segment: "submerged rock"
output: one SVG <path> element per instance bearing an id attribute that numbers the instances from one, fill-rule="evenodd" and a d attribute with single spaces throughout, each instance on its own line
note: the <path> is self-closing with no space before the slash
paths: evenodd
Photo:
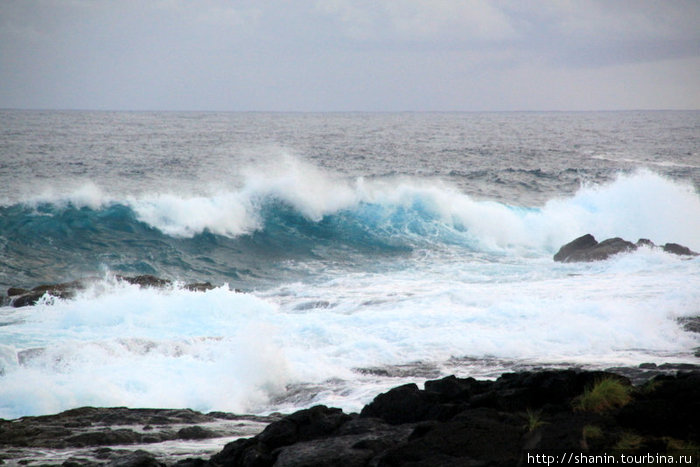
<path id="1" fill-rule="evenodd" d="M 586 234 L 562 246 L 557 253 L 553 256 L 554 261 L 563 262 L 590 262 L 604 260 L 616 254 L 633 251 L 642 246 L 647 247 L 656 248 L 656 246 L 650 239 L 640 239 L 635 243 L 630 242 L 618 237 L 612 238 L 599 242 L 590 234 Z M 696 256 L 699 254 L 694 252 L 687 247 L 673 243 L 667 243 L 662 247 L 663 251 L 679 255 L 690 256 Z"/>

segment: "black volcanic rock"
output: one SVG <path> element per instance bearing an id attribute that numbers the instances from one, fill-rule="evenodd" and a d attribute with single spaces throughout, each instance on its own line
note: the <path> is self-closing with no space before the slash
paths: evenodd
<path id="1" fill-rule="evenodd" d="M 162 288 L 171 285 L 172 281 L 165 279 L 159 278 L 153 275 L 147 274 L 148 275 L 128 276 L 117 275 L 116 278 L 130 284 L 138 285 L 141 287 L 145 287 Z"/>
<path id="2" fill-rule="evenodd" d="M 592 234 L 586 234 L 562 246 L 554 256 L 554 261 L 565 262 L 571 261 L 571 257 L 579 252 L 588 250 L 596 246 L 598 243 Z"/>
<path id="3" fill-rule="evenodd" d="M 42 285 L 35 287 L 30 290 L 16 287 L 10 287 L 7 292 L 9 299 L 9 305 L 16 307 L 20 307 L 34 305 L 46 294 L 50 296 L 64 299 L 74 297 L 76 292 L 85 288 L 85 283 L 82 281 L 72 281 L 72 282 Z"/>
<path id="4" fill-rule="evenodd" d="M 97 280 L 97 278 L 90 278 L 65 283 L 47 284 L 38 286 L 31 289 L 26 289 L 18 287 L 10 287 L 7 291 L 7 298 L 4 297 L 0 305 L 9 305 L 15 307 L 31 306 L 36 304 L 43 296 L 47 294 L 51 297 L 65 299 L 69 299 L 74 297 L 78 291 L 85 289 L 89 283 Z M 172 286 L 173 282 L 167 279 L 163 279 L 152 275 L 145 275 L 129 276 L 115 275 L 117 280 L 142 287 L 151 288 L 163 288 Z M 184 285 L 183 288 L 194 292 L 204 292 L 215 288 L 210 282 L 196 282 Z"/>
<path id="5" fill-rule="evenodd" d="M 639 433 L 640 448 L 653 445 L 655 452 L 672 452 L 675 446 L 693 442 L 698 436 L 697 407 L 700 397 L 700 372 L 661 376 L 641 388 L 633 388 L 627 378 L 612 373 L 597 371 L 554 370 L 505 374 L 494 381 L 478 381 L 471 378 L 461 379 L 453 376 L 426 382 L 424 391 L 413 384 L 403 385 L 379 395 L 363 409 L 361 415 L 352 414 L 346 417 L 325 407 L 314 407 L 322 419 L 331 414 L 337 422 L 322 425 L 324 429 L 307 430 L 305 436 L 300 436 L 299 425 L 292 419 L 310 420 L 309 412 L 302 411 L 277 422 L 256 437 L 231 443 L 204 465 L 211 466 L 379 466 L 510 466 L 524 464 L 523 457 L 530 452 L 563 452 L 567 450 L 591 455 L 614 451 L 624 433 Z M 586 391 L 605 378 L 617 380 L 632 393 L 632 401 L 623 407 L 611 409 L 604 413 L 587 412 L 575 409 L 575 401 Z M 664 403 L 674 414 L 662 414 Z M 600 437 L 585 435 L 598 432 Z"/>
<path id="6" fill-rule="evenodd" d="M 197 283 L 190 283 L 185 285 L 184 288 L 191 291 L 198 292 L 203 292 L 214 289 L 214 286 L 209 282 L 201 282 Z"/>
<path id="7" fill-rule="evenodd" d="M 361 413 L 361 417 L 372 417 L 379 418 L 391 424 L 397 424 L 413 422 L 436 418 L 440 400 L 437 394 L 430 392 L 419 390 L 416 384 L 411 383 L 392 389 L 385 393 L 378 395 L 371 403 L 364 407 Z"/>
<path id="8" fill-rule="evenodd" d="M 676 376 L 657 376 L 650 385 L 649 390 L 639 392 L 631 403 L 621 409 L 618 418 L 621 425 L 633 429 L 637 432 L 659 437 L 666 436 L 700 440 L 700 370 L 686 373 L 681 372 Z"/>
<path id="9" fill-rule="evenodd" d="M 193 440 L 197 440 L 213 438 L 217 437 L 218 433 L 208 429 L 202 427 L 198 425 L 193 426 L 189 426 L 181 429 L 177 432 L 177 437 L 180 439 Z"/>
<path id="10" fill-rule="evenodd" d="M 663 251 L 674 254 L 679 255 L 693 256 L 697 256 L 700 254 L 691 250 L 687 247 L 674 243 L 667 243 L 662 247 Z"/>
<path id="11" fill-rule="evenodd" d="M 586 234 L 562 246 L 553 258 L 557 262 L 590 262 L 604 260 L 616 254 L 633 251 L 642 246 L 654 248 L 657 246 L 650 240 L 646 239 L 640 239 L 635 243 L 630 242 L 618 237 L 607 239 L 599 242 L 590 234 Z M 687 247 L 673 243 L 667 243 L 662 247 L 663 251 L 677 255 L 688 256 L 696 256 L 699 254 L 694 252 Z"/>
<path id="12" fill-rule="evenodd" d="M 678 454 L 680 449 L 686 454 L 697 455 L 697 441 L 700 437 L 700 372 L 691 364 L 672 365 L 676 370 L 648 363 L 637 369 L 656 376 L 634 387 L 625 376 L 608 371 L 555 370 L 508 373 L 491 382 L 452 376 L 426 382 L 423 390 L 413 384 L 403 385 L 379 395 L 358 414 L 345 414 L 341 409 L 316 406 L 275 420 L 255 437 L 238 439 L 225 445 L 221 451 L 208 459 L 164 459 L 145 452 L 140 444 L 161 440 L 198 439 L 214 434 L 203 425 L 215 416 L 227 420 L 237 418 L 229 414 L 202 414 L 186 410 L 79 408 L 53 416 L 29 417 L 13 421 L 0 420 L 0 458 L 34 446 L 43 449 L 67 448 L 89 444 L 99 448 L 77 454 L 64 465 L 91 465 L 106 462 L 110 465 L 137 466 L 176 465 L 181 467 L 268 466 L 282 467 L 383 466 L 511 466 L 528 464 L 526 456 L 538 453 L 557 454 L 571 452 L 589 456 L 619 452 L 626 438 L 635 442 L 629 454 Z M 577 402 L 589 390 L 601 381 L 611 379 L 631 397 L 626 403 L 609 406 L 603 410 L 589 409 Z M 157 427 L 158 432 L 123 428 L 126 424 Z M 132 452 L 124 448 L 136 443 Z M 17 457 L 5 457 L 13 463 Z"/>
<path id="13" fill-rule="evenodd" d="M 165 464 L 158 462 L 152 454 L 142 450 L 138 450 L 134 452 L 114 459 L 107 464 L 110 467 L 165 467 Z"/>
<path id="14" fill-rule="evenodd" d="M 607 259 L 612 255 L 637 249 L 635 244 L 624 240 L 618 237 L 605 240 L 601 242 L 597 242 L 591 234 L 586 234 L 561 247 L 559 251 L 554 256 L 554 261 L 565 262 L 589 262 Z"/>

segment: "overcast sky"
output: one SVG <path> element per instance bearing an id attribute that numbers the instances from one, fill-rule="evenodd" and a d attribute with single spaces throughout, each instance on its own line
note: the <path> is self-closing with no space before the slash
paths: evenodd
<path id="1" fill-rule="evenodd" d="M 250 1 L 216 0 L 0 0 L 0 108 L 277 111 L 526 110 L 700 109 L 700 0 L 669 0 L 495 1 L 479 0 L 266 0 Z"/>

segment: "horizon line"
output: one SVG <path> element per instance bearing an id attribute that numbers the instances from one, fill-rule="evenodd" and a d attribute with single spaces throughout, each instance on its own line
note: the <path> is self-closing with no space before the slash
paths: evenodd
<path id="1" fill-rule="evenodd" d="M 609 109 L 491 109 L 465 110 L 412 110 L 408 109 L 400 110 L 271 110 L 235 110 L 213 109 L 144 109 L 76 108 L 45 107 L 0 107 L 0 111 L 77 112 L 98 112 L 165 113 L 257 113 L 300 114 L 361 113 L 367 114 L 430 113 L 559 113 L 616 112 L 698 112 L 700 108 L 631 108 Z"/>

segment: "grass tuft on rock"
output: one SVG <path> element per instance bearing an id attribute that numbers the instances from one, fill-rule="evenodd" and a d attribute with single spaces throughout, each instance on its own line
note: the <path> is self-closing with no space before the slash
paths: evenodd
<path id="1" fill-rule="evenodd" d="M 548 422 L 543 421 L 541 411 L 534 411 L 528 408 L 524 416 L 527 421 L 525 428 L 529 431 L 527 432 L 532 432 L 544 425 Z"/>
<path id="2" fill-rule="evenodd" d="M 632 388 L 616 378 L 608 377 L 600 380 L 595 383 L 592 388 L 586 389 L 583 394 L 574 400 L 574 410 L 600 413 L 622 407 L 627 404 L 632 400 L 631 393 Z"/>

